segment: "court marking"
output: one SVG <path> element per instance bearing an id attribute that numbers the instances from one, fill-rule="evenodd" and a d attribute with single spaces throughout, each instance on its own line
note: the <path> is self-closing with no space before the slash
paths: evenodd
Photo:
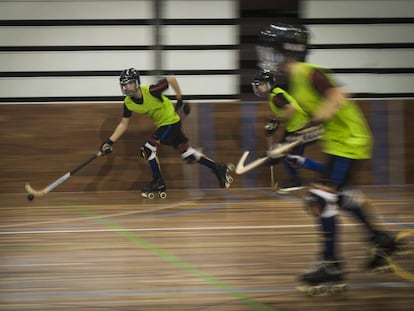
<path id="1" fill-rule="evenodd" d="M 116 227 L 104 229 L 84 229 L 62 230 L 33 230 L 11 231 L 0 231 L 0 235 L 36 234 L 43 234 L 76 233 L 92 233 L 115 232 L 139 232 L 162 231 L 191 231 L 214 230 L 236 230 L 279 229 L 309 228 L 318 228 L 319 226 L 315 224 L 305 224 L 303 225 L 279 225 L 245 226 L 217 226 L 195 227 L 162 227 L 140 228 L 116 228 Z M 385 222 L 378 224 L 384 226 L 396 225 L 403 226 L 414 226 L 413 222 L 407 223 Z M 362 224 L 356 223 L 342 223 L 338 226 L 351 227 L 362 226 Z M 102 223 L 107 224 L 108 220 L 102 218 Z M 100 219 L 96 215 L 95 218 Z"/>
<path id="2" fill-rule="evenodd" d="M 193 289 L 177 290 L 173 289 L 161 290 L 157 289 L 153 290 L 133 291 L 102 291 L 84 292 L 86 291 L 78 292 L 54 293 L 37 293 L 33 294 L 29 293 L 22 293 L 14 294 L 12 293 L 0 294 L 0 298 L 18 298 L 22 299 L 37 298 L 60 297 L 82 297 L 105 296 L 132 295 L 147 295 L 149 294 L 154 295 L 184 294 L 215 293 L 225 293 L 229 290 L 213 288 L 215 289 Z M 350 288 L 368 288 L 372 287 L 377 288 L 409 288 L 414 287 L 414 283 L 406 282 L 379 282 L 377 283 L 364 283 L 348 284 Z M 242 287 L 238 288 L 233 288 L 233 290 L 243 292 L 276 292 L 293 291 L 297 292 L 296 286 L 277 286 L 273 287 L 264 287 L 246 288 Z M 266 310 L 272 310 L 271 308 Z"/>
<path id="3" fill-rule="evenodd" d="M 126 231 L 118 224 L 106 219 L 102 219 L 103 223 L 128 240 L 140 248 L 145 249 L 167 262 L 180 269 L 197 277 L 213 287 L 224 291 L 247 305 L 248 305 L 259 311 L 273 311 L 275 310 L 251 297 L 233 288 L 222 281 L 208 274 L 201 270 L 196 268 L 173 254 L 136 235 L 130 231 Z M 82 215 L 99 217 L 99 215 L 87 209 L 75 206 L 71 207 L 76 210 Z"/>

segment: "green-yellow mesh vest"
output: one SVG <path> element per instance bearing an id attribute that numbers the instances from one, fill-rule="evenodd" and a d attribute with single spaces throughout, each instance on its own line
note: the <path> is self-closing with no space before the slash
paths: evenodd
<path id="1" fill-rule="evenodd" d="M 353 100 L 346 100 L 346 102 L 336 113 L 332 118 L 324 123 L 324 134 L 322 140 L 324 153 L 355 159 L 367 159 L 371 157 L 372 147 L 372 137 L 366 121 L 358 105 Z M 318 109 L 323 99 L 314 88 L 311 84 L 311 71 L 318 68 L 325 72 L 325 69 L 306 63 L 298 63 L 291 74 L 289 88 L 289 92 L 307 113 L 312 116 Z M 335 86 L 335 81 L 331 81 Z"/>
<path id="2" fill-rule="evenodd" d="M 300 129 L 310 121 L 308 116 L 293 97 L 289 95 L 286 91 L 276 86 L 269 95 L 269 104 L 270 108 L 276 117 L 280 117 L 283 113 L 283 109 L 276 107 L 273 103 L 273 97 L 279 94 L 283 94 L 290 104 L 294 107 L 295 111 L 293 116 L 289 119 L 284 122 L 284 126 L 287 132 L 292 132 L 296 131 Z"/>
<path id="3" fill-rule="evenodd" d="M 137 104 L 128 96 L 125 97 L 124 102 L 128 109 L 136 113 L 145 114 L 149 115 L 154 122 L 157 127 L 176 123 L 181 119 L 176 112 L 173 104 L 169 98 L 163 95 L 161 97 L 162 101 L 158 98 L 151 95 L 149 91 L 149 85 L 147 86 L 141 86 L 140 88 L 143 98 L 143 104 Z"/>

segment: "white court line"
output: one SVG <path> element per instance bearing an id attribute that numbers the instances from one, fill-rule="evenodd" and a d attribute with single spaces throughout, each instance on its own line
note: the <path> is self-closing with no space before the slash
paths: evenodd
<path id="1" fill-rule="evenodd" d="M 95 263 L 81 262 L 75 262 L 55 263 L 51 263 L 47 262 L 49 263 L 31 263 L 23 264 L 25 263 L 19 264 L 0 264 L 0 266 L 5 267 L 41 267 L 46 266 L 44 267 L 55 266 L 77 266 L 90 265 Z"/>
<path id="2" fill-rule="evenodd" d="M 318 225 L 312 224 L 306 225 L 280 225 L 258 226 L 242 226 L 204 227 L 181 227 L 151 228 L 123 228 L 93 229 L 71 230 L 40 230 L 18 231 L 6 231 L 0 232 L 0 235 L 7 235 L 30 234 L 49 234 L 72 233 L 92 233 L 115 232 L 140 232 L 163 231 L 192 231 L 215 230 L 245 230 L 268 229 L 281 229 L 302 228 L 306 228 L 319 227 Z M 414 223 L 396 223 L 393 222 L 389 223 L 379 223 L 382 225 L 414 225 Z M 353 223 L 346 224 L 342 224 L 339 226 L 350 227 L 357 226 L 361 226 L 361 224 Z"/>
<path id="3" fill-rule="evenodd" d="M 68 218 L 55 220 L 35 222 L 27 222 L 18 224 L 2 225 L 1 224 L 0 229 L 5 228 L 22 227 L 35 225 L 52 224 L 65 223 L 75 221 L 87 221 L 95 219 L 104 219 L 117 217 L 122 216 L 134 215 L 136 214 L 149 213 L 163 210 L 168 209 L 176 208 L 182 205 L 186 205 L 191 202 L 188 201 L 184 202 L 178 202 L 177 204 L 173 204 L 151 209 L 130 211 L 126 212 L 114 213 L 106 215 L 84 217 Z M 128 207 L 130 206 L 136 209 L 136 205 L 119 205 L 117 206 Z M 75 207 L 86 207 L 91 208 L 90 204 L 82 206 L 77 204 Z M 108 205 L 95 205 L 98 207 L 106 206 Z M 74 207 L 72 206 L 65 206 L 68 207 Z M 60 206 L 56 208 L 61 208 Z"/>

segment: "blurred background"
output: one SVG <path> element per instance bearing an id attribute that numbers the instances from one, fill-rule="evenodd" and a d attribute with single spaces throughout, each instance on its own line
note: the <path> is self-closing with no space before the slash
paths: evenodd
<path id="1" fill-rule="evenodd" d="M 53 0 L 0 1 L 0 135 L 3 147 L 1 164 L 1 192 L 21 192 L 26 181 L 41 188 L 97 151 L 101 142 L 110 135 L 121 118 L 122 98 L 118 83 L 119 72 L 123 69 L 133 67 L 140 71 L 143 84 L 155 82 L 163 75 L 176 74 L 186 99 L 192 103 L 193 111 L 184 126 L 192 144 L 218 160 L 237 163 L 243 150 L 252 150 L 252 157 L 261 156 L 267 148 L 263 132 L 263 125 L 270 113 L 266 103 L 252 93 L 250 84 L 256 68 L 255 44 L 260 30 L 275 21 L 306 24 L 311 34 L 308 61 L 331 68 L 361 106 L 371 126 L 375 140 L 373 159 L 365 164 L 355 182 L 359 184 L 414 184 L 414 130 L 410 122 L 414 117 L 414 16 L 414 2 L 410 0 L 271 0 L 138 0 Z M 153 130 L 151 122 L 143 117 L 134 116 L 135 121 L 128 132 L 114 147 L 114 154 L 98 161 L 79 173 L 79 177 L 61 186 L 61 191 L 127 190 L 136 188 L 150 179 L 148 164 L 139 157 L 139 149 Z M 159 153 L 162 167 L 172 188 L 201 188 L 216 187 L 214 177 L 196 166 L 181 165 L 181 159 L 174 151 L 164 148 Z M 269 168 L 261 169 L 236 178 L 234 187 L 269 186 Z M 320 156 L 318 147 L 312 147 L 308 154 L 316 159 Z M 278 178 L 283 179 L 283 169 L 279 169 Z"/>

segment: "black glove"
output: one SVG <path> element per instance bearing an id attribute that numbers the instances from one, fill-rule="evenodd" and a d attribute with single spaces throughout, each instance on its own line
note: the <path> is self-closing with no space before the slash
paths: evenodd
<path id="1" fill-rule="evenodd" d="M 280 121 L 277 119 L 274 118 L 269 120 L 268 121 L 265 125 L 264 128 L 266 136 L 271 136 L 278 128 L 280 124 Z"/>
<path id="2" fill-rule="evenodd" d="M 112 146 L 114 142 L 112 141 L 108 138 L 106 141 L 101 144 L 100 149 L 101 154 L 104 156 L 110 153 L 112 153 Z"/>
<path id="3" fill-rule="evenodd" d="M 175 110 L 179 115 L 182 111 L 186 117 L 191 111 L 191 110 L 190 106 L 188 102 L 184 102 L 182 99 L 178 99 L 175 106 Z"/>

